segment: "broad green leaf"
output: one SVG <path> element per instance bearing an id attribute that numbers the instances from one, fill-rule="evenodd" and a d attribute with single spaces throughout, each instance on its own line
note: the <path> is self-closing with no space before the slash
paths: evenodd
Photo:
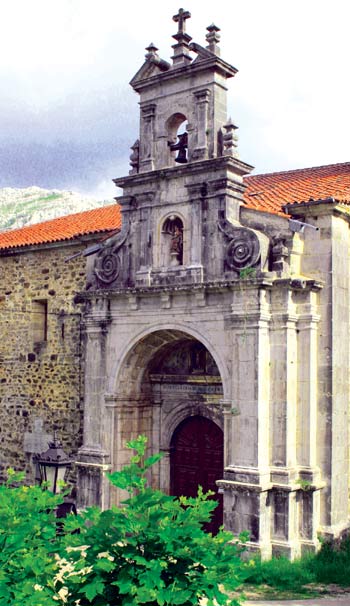
<path id="1" fill-rule="evenodd" d="M 96 578 L 95 580 L 86 584 L 80 589 L 80 593 L 83 593 L 87 598 L 91 603 L 97 595 L 102 595 L 104 590 L 105 585 L 104 584 L 99 578 Z"/>

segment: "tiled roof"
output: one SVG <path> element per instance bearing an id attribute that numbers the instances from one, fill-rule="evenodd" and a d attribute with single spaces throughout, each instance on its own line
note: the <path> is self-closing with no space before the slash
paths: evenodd
<path id="1" fill-rule="evenodd" d="M 282 208 L 285 204 L 306 202 L 312 200 L 331 198 L 343 203 L 350 203 L 350 163 L 343 163 L 318 167 L 248 176 L 243 180 L 247 186 L 243 197 L 247 207 L 256 210 L 280 214 L 284 214 Z M 121 227 L 121 218 L 120 207 L 116 204 L 70 215 L 23 228 L 0 233 L 0 250 L 74 239 L 89 234 L 112 231 Z"/>
<path id="2" fill-rule="evenodd" d="M 116 204 L 115 204 L 83 212 L 73 214 L 36 224 L 17 229 L 0 232 L 0 250 L 62 241 L 69 240 L 90 234 L 97 234 L 101 232 L 111 231 L 121 227 L 121 218 L 120 207 Z"/>
<path id="3" fill-rule="evenodd" d="M 282 208 L 285 204 L 297 202 L 306 202 L 311 199 L 315 200 L 324 199 L 331 197 L 340 202 L 346 203 L 350 202 L 350 163 L 342 163 L 317 167 L 248 176 L 244 180 L 247 187 L 244 196 L 247 207 L 261 211 L 277 213 L 283 213 Z"/>

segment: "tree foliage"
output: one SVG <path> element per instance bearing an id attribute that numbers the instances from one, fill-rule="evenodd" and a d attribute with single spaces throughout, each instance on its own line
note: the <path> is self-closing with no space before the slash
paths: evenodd
<path id="1" fill-rule="evenodd" d="M 20 605 L 31 606 L 45 606 L 58 605 L 54 598 L 56 591 L 54 585 L 54 576 L 56 572 L 57 564 L 51 552 L 57 548 L 59 538 L 56 534 L 56 520 L 54 512 L 62 498 L 54 495 L 38 486 L 30 486 L 18 485 L 23 479 L 23 474 L 15 473 L 11 468 L 8 472 L 8 482 L 4 485 L 0 485 L 0 606 Z"/>
<path id="2" fill-rule="evenodd" d="M 128 491 L 129 495 L 121 507 L 102 512 L 91 509 L 71 526 L 71 530 L 79 525 L 80 533 L 73 535 L 76 547 L 83 544 L 81 551 L 69 551 L 74 563 L 74 570 L 80 574 L 63 579 L 74 601 L 80 598 L 80 605 L 107 606 L 117 605 L 128 606 L 139 604 L 146 606 L 185 605 L 199 604 L 201 599 L 206 598 L 208 606 L 212 604 L 235 604 L 234 600 L 229 601 L 227 590 L 236 590 L 241 581 L 242 568 L 238 543 L 232 543 L 232 535 L 222 530 L 214 537 L 203 530 L 203 525 L 208 521 L 216 504 L 199 489 L 197 498 L 182 497 L 178 499 L 148 487 L 146 476 L 147 470 L 160 459 L 160 454 L 145 459 L 146 438 L 141 436 L 127 445 L 135 451 L 130 464 L 121 471 L 110 474 L 109 479 L 114 486 Z M 68 551 L 72 549 L 72 541 L 70 537 Z"/>
<path id="3" fill-rule="evenodd" d="M 215 504 L 199 487 L 197 498 L 182 497 L 178 499 L 151 488 L 146 479 L 149 468 L 160 460 L 160 454 L 145 458 L 146 438 L 141 436 L 127 445 L 135 452 L 129 465 L 108 476 L 111 483 L 129 494 L 120 506 L 104 511 L 94 507 L 76 516 L 69 516 L 65 521 L 64 533 L 58 536 L 52 510 L 55 506 L 55 497 L 37 488 L 4 489 L 21 497 L 17 502 L 17 515 L 11 517 L 9 500 L 8 518 L 2 518 L 4 508 L 0 509 L 0 523 L 7 520 L 7 526 L 0 536 L 8 545 L 8 563 L 0 577 L 0 595 L 6 595 L 0 606 L 19 604 L 42 606 L 64 603 L 70 606 L 157 606 L 178 605 L 189 606 L 204 603 L 209 605 L 237 604 L 236 600 L 228 598 L 229 592 L 237 589 L 243 580 L 243 568 L 240 558 L 241 547 L 231 534 L 221 530 L 216 536 L 206 533 L 203 527 L 209 520 Z M 24 520 L 31 510 L 33 514 L 29 520 Z M 0 562 L 6 562 L 2 554 Z"/>

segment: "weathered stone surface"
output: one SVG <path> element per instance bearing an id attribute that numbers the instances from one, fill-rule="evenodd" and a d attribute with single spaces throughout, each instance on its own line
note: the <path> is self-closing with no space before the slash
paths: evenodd
<path id="1" fill-rule="evenodd" d="M 286 207 L 294 218 L 319 228 L 293 232 L 287 218 L 244 208 L 243 177 L 252 167 L 239 160 L 232 137 L 224 139 L 222 129 L 232 130 L 226 114 L 226 80 L 237 71 L 218 57 L 216 25 L 209 30 L 208 48 L 190 42 L 183 31 L 178 31 L 172 65 L 160 59 L 153 44 L 148 47 L 146 61 L 130 83 L 140 95 L 140 137 L 133 151 L 131 175 L 114 181 L 125 190 L 121 199 L 123 226 L 86 265 L 80 257 L 65 266 L 65 244 L 1 256 L 0 322 L 2 339 L 0 346 L 0 439 L 2 460 L 18 468 L 30 468 L 30 453 L 56 426 L 68 453 L 74 451 L 78 473 L 78 505 L 98 503 L 104 508 L 121 500 L 105 479 L 105 470 L 118 469 L 130 459 L 125 443 L 139 434 L 147 435 L 150 453 L 162 450 L 165 456 L 152 472 L 151 483 L 171 492 L 174 436 L 179 426 L 191 417 L 204 417 L 224 431 L 224 469 L 216 481 L 224 499 L 224 523 L 234 533 L 250 531 L 249 548 L 264 555 L 282 554 L 292 558 L 318 547 L 318 534 L 336 538 L 348 527 L 350 351 L 349 212 L 335 201 L 305 203 Z M 32 302 L 39 313 L 47 299 L 47 340 L 33 341 Z M 77 289 L 83 306 L 81 341 L 80 318 L 72 300 Z M 180 146 L 178 127 L 187 120 L 186 136 Z M 42 317 L 36 317 L 35 334 L 43 332 Z"/>
<path id="2" fill-rule="evenodd" d="M 82 438 L 82 415 L 83 365 L 81 354 L 82 341 L 79 310 L 73 304 L 73 298 L 76 291 L 83 287 L 86 277 L 85 260 L 77 258 L 68 265 L 63 260 L 72 253 L 72 247 L 64 243 L 58 246 L 37 247 L 30 251 L 3 253 L 0 257 L 1 273 L 0 294 L 0 468 L 3 475 L 5 468 L 11 466 L 28 472 L 28 480 L 33 479 L 32 455 L 47 449 L 47 440 L 56 431 L 67 453 L 75 452 L 79 446 Z M 33 341 L 36 313 L 32 305 L 36 301 L 47 301 L 47 338 L 40 342 Z M 76 245 L 73 252 L 80 250 Z"/>
<path id="3" fill-rule="evenodd" d="M 124 230 L 109 246 L 118 250 L 116 259 L 108 259 L 109 249 L 104 250 L 110 267 L 108 283 L 100 276 L 102 252 L 89 273 L 95 276 L 94 287 L 81 296 L 90 304 L 84 319 L 87 331 L 84 440 L 80 455 L 89 461 L 89 449 L 99 454 L 100 471 L 106 463 L 118 468 L 128 459 L 124 443 L 141 432 L 148 436 L 150 451 L 163 450 L 167 455 L 154 474 L 153 483 L 171 491 L 171 443 L 176 428 L 188 417 L 198 415 L 209 418 L 223 428 L 225 441 L 224 470 L 217 483 L 224 494 L 224 522 L 234 532 L 250 531 L 250 548 L 267 556 L 275 553 L 293 557 L 318 546 L 318 531 L 336 535 L 347 525 L 347 483 L 339 480 L 349 475 L 347 402 L 349 394 L 349 268 L 349 229 L 346 214 L 338 216 L 331 206 L 323 209 L 318 231 L 309 229 L 303 234 L 291 230 L 286 218 L 258 214 L 243 207 L 243 177 L 251 167 L 237 159 L 236 146 L 224 144 L 221 128 L 227 131 L 225 80 L 236 72 L 228 64 L 220 65 L 217 54 L 192 43 L 198 58 L 192 63 L 180 53 L 172 65 L 161 68 L 154 47 L 131 83 L 140 96 L 141 114 L 139 163 L 128 177 L 114 180 L 125 191 L 121 200 Z M 195 380 L 185 355 L 195 345 L 216 362 L 216 384 L 210 382 L 207 371 Z M 176 264 L 171 256 L 173 240 L 172 224 L 181 230 L 181 250 L 176 248 Z M 88 502 L 84 465 L 79 469 L 82 502 Z M 100 500 L 116 503 L 116 495 L 99 484 Z M 180 366 L 176 380 L 168 369 L 170 351 Z M 175 138 L 177 128 L 188 119 L 186 139 Z M 335 353 L 335 342 L 343 333 L 345 352 Z M 308 219 L 311 224 L 317 208 L 313 202 Z M 303 205 L 304 218 L 310 210 Z"/>

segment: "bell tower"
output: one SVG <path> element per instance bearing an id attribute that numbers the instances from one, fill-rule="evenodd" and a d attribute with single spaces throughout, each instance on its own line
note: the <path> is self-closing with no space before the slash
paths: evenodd
<path id="1" fill-rule="evenodd" d="M 178 30 L 174 37 L 177 43 L 173 45 L 172 65 L 160 58 L 153 43 L 147 47 L 146 61 L 131 81 L 131 85 L 140 96 L 140 132 L 138 164 L 132 167 L 140 172 L 168 168 L 183 163 L 209 159 L 222 155 L 224 150 L 235 156 L 236 138 L 234 134 L 235 128 L 233 124 L 227 122 L 226 107 L 227 79 L 234 76 L 237 70 L 220 58 L 217 44 L 219 40 L 219 29 L 214 24 L 208 27 L 207 40 L 208 44 L 206 48 L 192 42 L 192 38 L 185 31 L 186 20 L 191 16 L 189 12 L 182 9 L 172 18 L 178 25 Z M 226 126 L 228 136 L 224 137 L 222 129 Z M 193 61 L 191 53 L 196 57 Z"/>
<path id="2" fill-rule="evenodd" d="M 236 126 L 227 115 L 227 81 L 237 73 L 236 68 L 220 58 L 219 29 L 214 23 L 207 28 L 205 47 L 195 43 L 185 29 L 191 14 L 182 8 L 172 17 L 177 26 L 171 60 L 167 61 L 159 56 L 157 47 L 151 42 L 146 49 L 145 61 L 130 83 L 140 99 L 140 117 L 139 136 L 132 147 L 129 176 L 115 179 L 115 184 L 123 189 L 124 194 L 118 201 L 122 208 L 123 229 L 110 245 L 103 248 L 96 260 L 93 276 L 99 287 L 152 286 L 199 283 L 223 279 L 234 279 L 245 267 L 263 268 L 266 260 L 267 241 L 262 234 L 239 224 L 240 208 L 243 204 L 243 177 L 253 168 L 238 158 Z"/>

